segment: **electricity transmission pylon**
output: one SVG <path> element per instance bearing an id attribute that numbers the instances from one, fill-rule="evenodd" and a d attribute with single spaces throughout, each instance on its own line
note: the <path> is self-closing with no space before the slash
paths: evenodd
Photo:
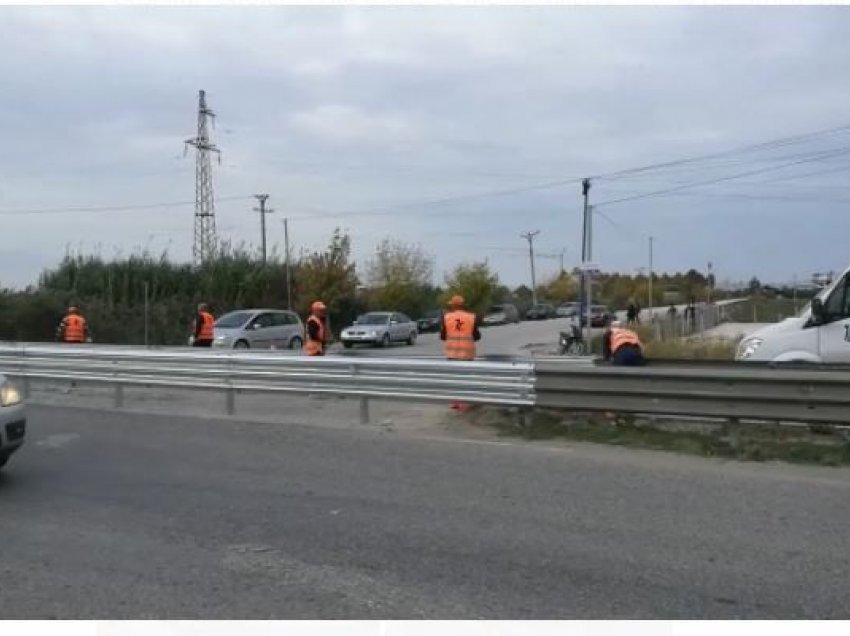
<path id="1" fill-rule="evenodd" d="M 185 141 L 184 149 L 191 144 L 196 150 L 196 181 L 193 256 L 195 265 L 203 264 L 214 256 L 217 244 L 214 198 L 210 154 L 217 153 L 220 163 L 220 150 L 210 141 L 208 121 L 214 121 L 215 114 L 206 106 L 205 90 L 199 90 L 199 97 L 197 136 Z"/>

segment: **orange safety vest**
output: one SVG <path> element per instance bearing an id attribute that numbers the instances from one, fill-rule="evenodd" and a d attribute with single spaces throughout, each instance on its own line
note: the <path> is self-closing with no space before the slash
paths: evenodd
<path id="1" fill-rule="evenodd" d="M 444 315 L 444 322 L 446 333 L 446 338 L 444 346 L 444 352 L 446 357 L 451 360 L 474 360 L 476 353 L 476 348 L 473 335 L 475 324 L 475 314 L 462 310 L 455 310 Z"/>
<path id="2" fill-rule="evenodd" d="M 629 344 L 635 345 L 642 348 L 642 345 L 636 333 L 628 329 L 616 328 L 611 330 L 610 345 L 611 354 L 615 353 L 618 349 L 624 345 Z"/>
<path id="3" fill-rule="evenodd" d="M 86 322 L 84 318 L 76 314 L 70 314 L 65 317 L 64 322 L 65 326 L 64 331 L 64 342 L 81 343 L 85 342 L 85 336 Z"/>
<path id="4" fill-rule="evenodd" d="M 199 312 L 199 317 L 201 321 L 201 325 L 198 337 L 197 338 L 199 341 L 214 340 L 214 319 L 213 315 L 205 311 Z"/>
<path id="5" fill-rule="evenodd" d="M 309 328 L 306 329 L 306 333 L 304 349 L 307 356 L 320 356 L 324 354 L 324 347 L 326 340 L 325 327 L 322 320 L 314 315 L 310 315 L 307 320 L 307 324 L 314 321 L 318 326 L 318 331 L 319 339 L 315 340 L 311 338 Z"/>

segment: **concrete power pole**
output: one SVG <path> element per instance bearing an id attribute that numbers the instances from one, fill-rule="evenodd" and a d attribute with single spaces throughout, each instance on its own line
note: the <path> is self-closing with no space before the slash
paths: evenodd
<path id="1" fill-rule="evenodd" d="M 533 239 L 541 232 L 537 229 L 536 231 L 523 233 L 520 236 L 528 241 L 529 245 L 530 262 L 531 270 L 532 301 L 533 306 L 537 304 L 536 289 L 535 269 L 533 245 Z"/>
<path id="2" fill-rule="evenodd" d="M 217 243 L 211 161 L 210 154 L 215 152 L 220 159 L 220 150 L 209 140 L 208 120 L 214 120 L 215 115 L 206 105 L 205 90 L 199 90 L 199 97 L 197 136 L 185 141 L 184 150 L 189 144 L 196 149 L 196 181 L 193 256 L 196 266 L 204 263 L 214 256 Z"/>
<path id="3" fill-rule="evenodd" d="M 287 307 L 290 311 L 292 308 L 290 264 L 290 248 L 288 228 L 288 219 L 284 217 L 283 221 L 285 238 L 285 255 L 286 277 Z"/>
<path id="4" fill-rule="evenodd" d="M 266 208 L 266 203 L 269 196 L 268 194 L 258 194 L 254 197 L 259 201 L 260 207 L 258 208 L 253 208 L 255 211 L 260 213 L 262 246 L 262 261 L 265 266 L 267 259 L 266 221 L 266 215 L 272 213 L 274 210 Z"/>
<path id="5" fill-rule="evenodd" d="M 654 318 L 653 313 L 654 312 L 653 305 L 654 305 L 653 298 L 653 249 L 654 237 L 650 236 L 649 239 L 649 267 L 648 290 L 648 299 L 649 319 L 651 324 Z"/>

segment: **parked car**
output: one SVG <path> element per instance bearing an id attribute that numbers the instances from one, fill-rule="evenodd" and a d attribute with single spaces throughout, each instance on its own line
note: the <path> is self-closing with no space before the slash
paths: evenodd
<path id="1" fill-rule="evenodd" d="M 605 305 L 591 305 L 591 327 L 604 327 L 611 321 L 615 319 L 615 314 L 609 310 Z M 587 326 L 587 316 L 586 311 L 582 308 L 580 319 L 581 326 Z"/>
<path id="2" fill-rule="evenodd" d="M 580 303 L 576 302 L 565 302 L 558 306 L 556 310 L 556 317 L 575 317 L 580 307 Z"/>
<path id="3" fill-rule="evenodd" d="M 482 326 L 488 326 L 520 322 L 520 317 L 518 309 L 512 304 L 501 304 L 492 306 L 484 315 L 482 319 Z"/>
<path id="4" fill-rule="evenodd" d="M 426 312 L 417 322 L 418 333 L 439 332 L 441 329 L 441 324 L 443 313 L 441 310 L 437 309 Z"/>
<path id="5" fill-rule="evenodd" d="M 526 313 L 526 320 L 543 320 L 553 318 L 556 316 L 556 311 L 553 305 L 544 303 L 540 303 L 532 306 Z"/>
<path id="6" fill-rule="evenodd" d="M 304 327 L 298 315 L 293 311 L 274 309 L 248 309 L 230 312 L 219 317 L 214 324 L 214 336 L 213 347 L 224 348 L 247 349 L 252 348 L 299 349 L 303 346 Z"/>
<path id="7" fill-rule="evenodd" d="M 26 428 L 25 408 L 21 394 L 15 386 L 4 376 L 0 373 L 0 468 L 5 466 L 12 454 L 18 450 L 24 443 Z"/>
<path id="8" fill-rule="evenodd" d="M 369 344 L 379 346 L 388 347 L 394 342 L 406 342 L 409 346 L 415 343 L 418 331 L 417 324 L 404 314 L 397 312 L 370 312 L 358 317 L 354 324 L 342 330 L 341 340 L 344 347 L 349 348 L 356 344 Z"/>

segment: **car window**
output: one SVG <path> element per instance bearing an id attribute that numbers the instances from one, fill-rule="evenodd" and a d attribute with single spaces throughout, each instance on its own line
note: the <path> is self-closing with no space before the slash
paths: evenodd
<path id="1" fill-rule="evenodd" d="M 825 312 L 829 320 L 835 320 L 850 317 L 850 288 L 850 277 L 844 279 L 843 284 L 836 287 L 827 300 L 825 304 Z"/>
<path id="2" fill-rule="evenodd" d="M 266 328 L 272 326 L 272 314 L 268 313 L 264 313 L 259 315 L 252 321 L 252 325 L 254 325 L 260 328 Z"/>
<path id="3" fill-rule="evenodd" d="M 239 312 L 231 312 L 220 317 L 215 323 L 215 327 L 227 329 L 233 329 L 242 327 L 249 319 L 253 314 L 250 312 L 241 311 Z"/>
<path id="4" fill-rule="evenodd" d="M 294 316 L 288 313 L 284 312 L 278 312 L 273 314 L 272 315 L 272 326 L 285 326 L 289 325 L 294 324 Z"/>
<path id="5" fill-rule="evenodd" d="M 359 317 L 357 322 L 361 325 L 381 325 L 386 324 L 388 320 L 389 314 L 383 313 L 368 313 Z"/>
<path id="6" fill-rule="evenodd" d="M 403 314 L 397 314 L 396 317 L 400 322 L 409 322 L 411 321 L 409 317 L 407 315 Z"/>

